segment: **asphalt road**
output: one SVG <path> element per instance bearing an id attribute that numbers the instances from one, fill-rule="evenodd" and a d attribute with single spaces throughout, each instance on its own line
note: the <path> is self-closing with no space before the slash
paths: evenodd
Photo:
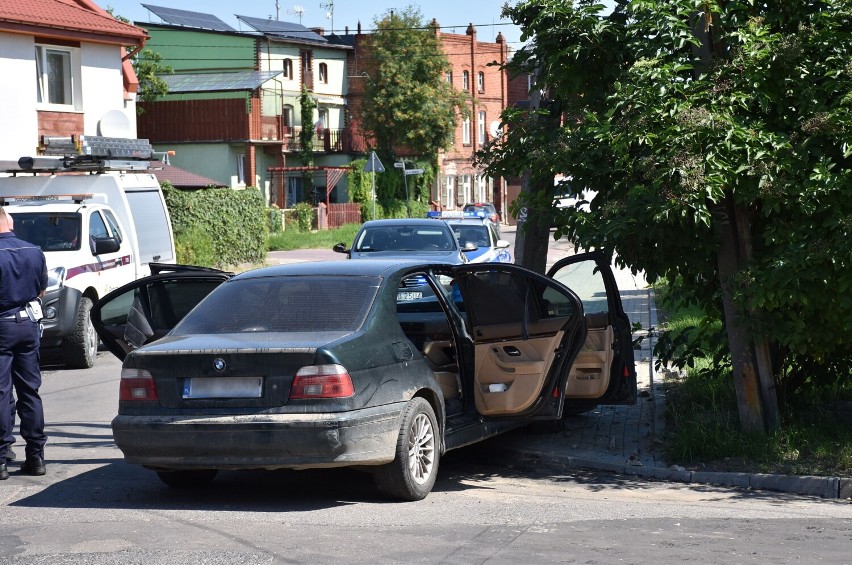
<path id="1" fill-rule="evenodd" d="M 252 472 L 224 472 L 207 488 L 178 491 L 161 484 L 154 473 L 124 463 L 112 440 L 109 423 L 116 410 L 120 366 L 107 352 L 101 352 L 94 369 L 79 371 L 46 369 L 42 388 L 47 418 L 47 476 L 19 476 L 16 463 L 9 465 L 13 476 L 0 484 L 0 562 L 11 564 L 205 564 L 310 562 L 315 563 L 541 563 L 545 562 L 630 563 L 660 563 L 696 560 L 707 563 L 851 562 L 852 558 L 852 505 L 847 501 L 830 501 L 768 493 L 642 481 L 537 467 L 523 461 L 495 460 L 493 441 L 452 452 L 443 461 L 435 489 L 425 500 L 414 503 L 390 503 L 378 495 L 368 474 L 347 470 Z"/>

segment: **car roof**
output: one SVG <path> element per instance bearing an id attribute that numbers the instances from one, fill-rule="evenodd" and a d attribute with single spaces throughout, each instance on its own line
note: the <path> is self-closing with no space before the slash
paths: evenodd
<path id="1" fill-rule="evenodd" d="M 369 227 L 396 226 L 430 226 L 434 227 L 436 223 L 434 219 L 424 218 L 409 218 L 405 219 L 384 219 L 368 221 L 363 224 L 361 229 Z"/>
<path id="2" fill-rule="evenodd" d="M 241 279 L 274 276 L 370 276 L 387 277 L 400 270 L 411 269 L 433 265 L 447 265 L 439 261 L 429 261 L 417 260 L 415 255 L 413 260 L 401 259 L 386 259 L 324 261 L 297 263 L 264 267 L 245 272 L 235 277 Z"/>

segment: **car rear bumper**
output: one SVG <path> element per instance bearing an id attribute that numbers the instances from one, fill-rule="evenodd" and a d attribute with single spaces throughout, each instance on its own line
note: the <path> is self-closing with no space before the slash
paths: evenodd
<path id="1" fill-rule="evenodd" d="M 385 464 L 394 459 L 402 411 L 406 403 L 395 404 L 340 413 L 302 414 L 264 414 L 221 416 L 118 416 L 112 422 L 113 435 L 127 462 L 157 469 L 248 469 L 309 468 Z"/>

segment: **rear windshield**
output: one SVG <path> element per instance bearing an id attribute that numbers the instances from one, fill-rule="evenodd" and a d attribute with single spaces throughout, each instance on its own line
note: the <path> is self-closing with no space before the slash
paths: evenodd
<path id="1" fill-rule="evenodd" d="M 353 331 L 361 326 L 375 297 L 380 280 L 376 277 L 352 276 L 283 276 L 232 280 L 218 287 L 174 328 L 172 335 L 236 333 L 243 332 L 298 332 Z"/>
<path id="2" fill-rule="evenodd" d="M 456 249 L 454 238 L 445 225 L 436 221 L 433 225 L 411 225 L 366 227 L 360 232 L 355 243 L 354 250 L 358 252 L 381 251 L 444 251 Z"/>

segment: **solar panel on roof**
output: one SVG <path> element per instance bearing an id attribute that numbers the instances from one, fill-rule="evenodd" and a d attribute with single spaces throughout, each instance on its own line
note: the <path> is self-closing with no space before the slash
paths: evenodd
<path id="1" fill-rule="evenodd" d="M 236 17 L 257 31 L 264 34 L 295 39 L 327 43 L 327 39 L 306 27 L 295 23 L 276 20 L 250 17 L 246 16 L 236 15 Z"/>
<path id="2" fill-rule="evenodd" d="M 141 5 L 169 24 L 220 31 L 225 31 L 234 32 L 238 30 L 230 26 L 214 15 L 146 4 Z"/>
<path id="3" fill-rule="evenodd" d="M 168 85 L 170 93 L 233 91 L 253 90 L 260 87 L 267 81 L 279 75 L 283 71 L 251 71 L 247 70 L 232 72 L 159 75 Z"/>

